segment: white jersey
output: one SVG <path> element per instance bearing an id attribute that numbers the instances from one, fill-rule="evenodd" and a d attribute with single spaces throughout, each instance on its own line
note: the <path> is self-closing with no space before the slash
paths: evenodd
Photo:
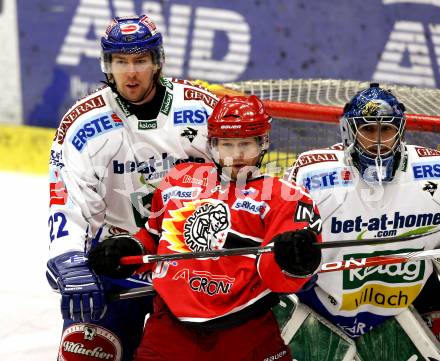
<path id="1" fill-rule="evenodd" d="M 125 104 L 109 87 L 105 87 L 77 102 L 64 116 L 57 131 L 51 151 L 50 168 L 50 258 L 72 250 L 85 251 L 93 239 L 100 239 L 122 232 L 134 233 L 145 224 L 153 191 L 170 168 L 181 162 L 205 162 L 209 157 L 207 151 L 207 119 L 218 99 L 206 90 L 182 80 L 161 79 L 166 90 L 157 119 L 140 120 L 128 110 Z"/>
<path id="2" fill-rule="evenodd" d="M 288 178 L 306 187 L 316 202 L 322 218 L 323 242 L 343 240 L 389 237 L 426 233 L 440 226 L 440 191 L 438 187 L 440 179 L 440 151 L 415 146 L 407 145 L 392 183 L 383 183 L 383 187 L 369 185 L 360 176 L 358 171 L 345 156 L 342 146 L 338 145 L 330 148 L 310 151 L 301 154 L 295 165 L 288 173 Z M 330 318 L 352 336 L 358 336 L 366 332 L 386 317 L 398 314 L 410 305 L 420 292 L 433 269 L 432 261 L 414 261 L 403 264 L 397 264 L 371 267 L 360 269 L 318 274 L 317 286 L 310 292 L 306 293 L 305 302 L 310 304 L 316 310 Z M 440 237 L 436 234 L 409 241 L 379 245 L 329 249 L 323 250 L 323 262 L 438 248 L 440 244 Z"/>

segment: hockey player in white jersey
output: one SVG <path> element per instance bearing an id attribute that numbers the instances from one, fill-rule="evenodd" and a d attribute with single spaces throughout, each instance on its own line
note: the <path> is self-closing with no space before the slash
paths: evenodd
<path id="1" fill-rule="evenodd" d="M 293 180 L 307 188 L 317 203 L 322 219 L 324 243 L 339 240 L 391 237 L 428 233 L 440 226 L 440 193 L 437 189 L 440 178 L 440 152 L 420 146 L 406 145 L 404 141 L 405 123 L 404 106 L 389 92 L 372 83 L 369 88 L 357 93 L 345 107 L 341 121 L 342 143 L 329 148 L 308 151 L 299 155 L 297 161 L 287 174 L 287 179 Z M 414 301 L 435 269 L 433 262 L 429 260 L 319 274 L 315 286 L 311 289 L 298 295 L 300 300 L 353 338 L 362 336 L 380 326 L 384 321 L 405 311 Z M 326 249 L 323 253 L 323 262 L 327 262 L 439 248 L 440 244 L 439 235 L 435 234 L 408 241 L 378 245 Z M 373 347 L 371 358 L 362 356 L 362 360 L 385 360 Z M 403 355 L 398 360 L 410 360 L 412 350 L 407 357 Z M 388 343 L 392 347 L 393 341 L 390 336 Z M 405 332 L 398 336 L 403 340 Z"/>
<path id="2" fill-rule="evenodd" d="M 207 158 L 206 121 L 217 101 L 213 94 L 186 81 L 163 78 L 161 73 L 164 60 L 162 37 L 151 20 L 145 15 L 113 19 L 101 40 L 101 66 L 107 80 L 105 87 L 78 101 L 64 116 L 57 130 L 51 151 L 50 164 L 50 215 L 49 219 L 50 247 L 47 276 L 51 286 L 60 292 L 64 329 L 59 351 L 59 360 L 130 360 L 142 334 L 144 320 L 150 300 L 146 298 L 108 302 L 106 293 L 151 284 L 147 273 L 129 277 L 134 270 L 123 268 L 114 273 L 115 278 L 99 278 L 89 267 L 85 258 L 89 249 L 101 241 L 110 237 L 118 246 L 116 252 L 104 256 L 110 263 L 124 255 L 144 253 L 141 245 L 126 243 L 117 237 L 118 234 L 132 234 L 145 225 L 153 190 L 170 168 L 181 162 L 204 162 Z"/>

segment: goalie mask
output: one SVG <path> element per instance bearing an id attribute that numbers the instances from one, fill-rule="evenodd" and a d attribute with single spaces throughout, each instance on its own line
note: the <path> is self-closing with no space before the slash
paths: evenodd
<path id="1" fill-rule="evenodd" d="M 252 166 L 260 167 L 263 158 L 269 147 L 269 133 L 271 126 L 271 118 L 266 112 L 260 99 L 255 96 L 229 96 L 225 95 L 217 104 L 208 120 L 208 142 L 211 155 L 215 163 L 222 166 L 233 166 L 233 164 L 240 163 L 239 156 L 240 149 L 231 154 L 230 158 L 225 159 L 219 146 L 241 148 L 243 152 L 246 152 L 247 159 L 252 158 L 256 160 Z M 245 148 L 247 143 L 249 143 L 249 147 Z M 242 160 L 241 164 L 246 163 Z"/>
<path id="2" fill-rule="evenodd" d="M 392 180 L 400 160 L 401 153 L 404 146 L 404 135 L 406 120 L 404 114 L 405 108 L 391 92 L 384 90 L 374 82 L 370 87 L 358 93 L 345 105 L 342 117 L 340 121 L 342 139 L 345 149 L 351 156 L 354 164 L 360 172 L 363 179 L 369 182 L 388 182 Z"/>
<path id="3" fill-rule="evenodd" d="M 109 80 L 113 80 L 111 74 L 119 69 L 115 66 L 112 67 L 112 54 L 141 54 L 149 52 L 151 53 L 152 64 L 138 64 L 140 72 L 147 66 L 154 66 L 156 69 L 155 78 L 158 79 L 164 63 L 164 54 L 161 33 L 157 31 L 155 24 L 145 15 L 136 16 L 117 17 L 112 20 L 101 40 L 101 68 Z"/>

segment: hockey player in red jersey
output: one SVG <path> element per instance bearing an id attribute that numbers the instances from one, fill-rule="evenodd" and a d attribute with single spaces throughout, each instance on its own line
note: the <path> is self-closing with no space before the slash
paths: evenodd
<path id="1" fill-rule="evenodd" d="M 58 359 L 62 361 L 94 360 L 98 358 L 110 361 L 131 361 L 142 336 L 145 316 L 152 302 L 151 296 L 110 302 L 106 294 L 151 285 L 150 273 L 131 275 L 116 271 L 108 277 L 98 277 L 87 264 L 87 253 L 103 240 L 113 242 L 119 253 L 134 254 L 141 251 L 140 247 L 124 241 L 120 234 L 134 234 L 145 225 L 154 189 L 173 166 L 182 162 L 204 162 L 210 160 L 207 148 L 207 119 L 217 101 L 215 95 L 182 79 L 163 78 L 162 71 L 165 61 L 161 34 L 146 14 L 113 18 L 101 39 L 101 67 L 106 79 L 106 86 L 78 101 L 65 115 L 60 123 L 51 149 L 50 164 L 50 210 L 48 223 L 49 257 L 47 264 L 47 278 L 52 288 L 59 291 L 63 326 Z M 108 255 L 102 253 L 104 263 Z"/>
<path id="2" fill-rule="evenodd" d="M 260 173 L 259 168 L 263 157 L 269 146 L 270 118 L 265 111 L 262 102 L 256 97 L 226 97 L 217 104 L 208 120 L 209 147 L 213 160 L 211 164 L 180 163 L 169 172 L 155 193 L 152 202 L 152 213 L 146 226 L 148 233 L 156 240 L 157 254 L 167 254 L 274 244 L 275 251 L 258 256 L 253 255 L 183 260 L 157 263 L 153 270 L 153 284 L 157 294 L 154 303 L 154 312 L 147 321 L 142 342 L 136 353 L 136 361 L 157 360 L 201 361 L 210 360 L 292 360 L 289 349 L 282 340 L 277 322 L 271 310 L 279 301 L 277 293 L 292 293 L 301 289 L 317 270 L 321 261 L 321 251 L 312 246 L 313 242 L 320 241 L 321 221 L 316 207 L 304 188 Z M 93 251 L 88 259 L 98 273 L 111 273 L 111 266 L 100 264 L 101 257 L 94 257 Z M 151 237 L 144 233 L 143 243 L 151 250 Z M 104 241 L 99 249 L 111 252 L 112 245 Z"/>

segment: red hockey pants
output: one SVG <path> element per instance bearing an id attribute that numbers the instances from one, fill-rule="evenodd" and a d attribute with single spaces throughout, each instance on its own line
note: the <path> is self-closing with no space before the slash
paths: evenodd
<path id="1" fill-rule="evenodd" d="M 156 296 L 155 303 L 155 311 L 147 321 L 142 341 L 136 353 L 135 361 L 263 361 L 291 361 L 292 359 L 289 349 L 282 340 L 277 322 L 272 312 L 270 311 L 243 324 L 223 330 L 205 332 L 183 324 L 173 316 L 160 297 Z"/>

